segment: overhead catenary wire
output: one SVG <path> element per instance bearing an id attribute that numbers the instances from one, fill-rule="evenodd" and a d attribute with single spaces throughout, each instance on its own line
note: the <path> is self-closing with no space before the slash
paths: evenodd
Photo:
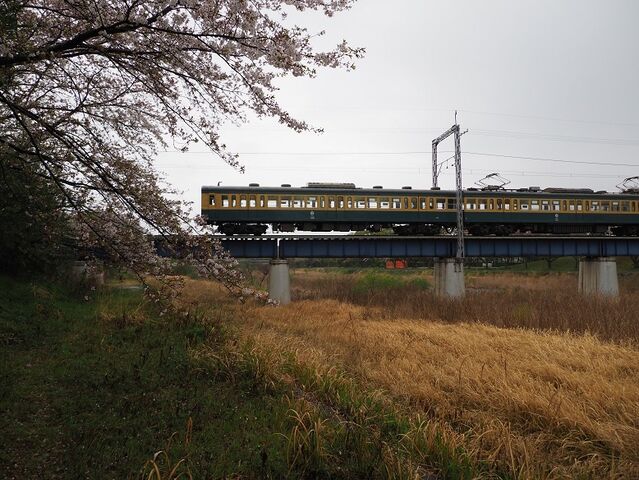
<path id="1" fill-rule="evenodd" d="M 625 122 L 617 122 L 601 120 L 581 119 L 572 119 L 535 115 L 500 112 L 481 111 L 458 109 L 459 112 L 472 114 L 483 115 L 498 116 L 516 118 L 524 118 L 549 121 L 573 123 L 606 125 L 613 126 L 625 126 L 634 127 L 639 126 L 639 123 Z"/>
<path id="2" fill-rule="evenodd" d="M 433 152 L 429 150 L 421 150 L 419 151 L 390 151 L 382 152 L 378 151 L 364 152 L 237 152 L 238 155 L 261 155 L 268 156 L 272 155 L 285 156 L 345 156 L 352 155 L 356 156 L 367 155 L 372 155 L 381 156 L 386 155 L 390 156 L 401 155 L 429 155 Z M 639 168 L 639 163 L 603 162 L 561 159 L 557 158 L 553 158 L 503 154 L 491 152 L 481 152 L 463 151 L 464 155 L 479 156 L 491 156 L 499 158 L 521 159 L 525 160 L 547 162 L 574 164 L 579 164 L 605 166 L 622 166 Z M 174 152 L 163 152 L 181 154 L 189 152 L 185 152 L 176 151 Z M 190 153 L 211 153 L 207 151 L 190 152 Z M 447 153 L 452 153 L 452 151 L 444 151 Z"/>
<path id="3" fill-rule="evenodd" d="M 406 107 L 394 105 L 356 106 L 342 105 L 327 106 L 330 110 L 349 111 L 375 111 L 400 112 L 411 111 L 416 112 L 431 111 L 452 113 L 456 110 L 460 113 L 465 113 L 475 115 L 496 116 L 501 117 L 518 118 L 549 121 L 553 122 L 585 124 L 632 127 L 638 127 L 639 123 L 633 122 L 624 122 L 618 121 L 569 118 L 563 118 L 544 115 L 536 115 L 507 112 L 495 112 L 482 110 L 466 109 L 456 107 L 422 107 L 416 106 Z M 316 110 L 316 108 L 309 107 L 305 107 L 306 110 Z M 322 108 L 328 108 L 324 104 Z"/>
<path id="4" fill-rule="evenodd" d="M 626 174 L 610 175 L 593 173 L 575 173 L 544 171 L 500 170 L 500 173 L 513 176 L 524 177 L 544 177 L 567 178 L 604 178 L 617 179 L 626 178 Z M 389 173 L 410 174 L 425 174 L 429 173 L 428 169 L 422 168 L 394 168 L 379 169 L 379 168 L 368 169 L 364 172 L 359 168 L 341 168 L 334 173 L 387 174 Z M 288 172 L 315 172 L 320 173 L 325 172 L 325 169 L 318 167 L 269 167 L 269 171 Z M 166 166 L 162 168 L 173 170 L 210 170 L 211 166 Z M 463 171 L 468 174 L 483 173 L 493 173 L 495 169 L 464 168 Z M 447 176 L 452 176 L 454 172 L 443 171 L 440 175 Z"/>

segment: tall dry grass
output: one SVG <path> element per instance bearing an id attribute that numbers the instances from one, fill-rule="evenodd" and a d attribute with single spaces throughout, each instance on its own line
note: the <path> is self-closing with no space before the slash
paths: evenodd
<path id="1" fill-rule="evenodd" d="M 430 275 L 402 275 L 403 280 L 391 285 L 376 285 L 374 281 L 366 281 L 366 276 L 373 276 L 378 274 L 343 274 L 316 272 L 303 272 L 293 274 L 292 292 L 294 300 L 327 299 L 378 309 L 377 314 L 382 319 L 404 318 L 434 320 L 451 323 L 462 322 L 475 322 L 510 328 L 523 328 L 570 332 L 588 332 L 603 339 L 619 342 L 635 342 L 639 340 L 639 296 L 637 275 L 622 277 L 622 295 L 617 301 L 610 301 L 603 298 L 581 296 L 577 294 L 577 280 L 575 275 L 563 274 L 532 276 L 507 274 L 499 275 L 467 276 L 467 296 L 461 301 L 451 301 L 435 297 L 431 289 L 425 289 L 415 278 L 432 282 Z"/>
<path id="2" fill-rule="evenodd" d="M 426 434 L 431 444 L 443 441 L 446 448 L 463 449 L 488 475 L 507 472 L 514 478 L 639 478 L 639 354 L 636 313 L 639 302 L 630 284 L 623 285 L 624 295 L 616 303 L 578 297 L 575 278 L 565 274 L 536 277 L 501 276 L 469 277 L 469 297 L 459 303 L 435 299 L 423 283 L 410 281 L 411 274 L 399 282 L 358 282 L 355 276 L 311 272 L 293 278 L 296 302 L 285 307 L 227 304 L 222 309 L 231 312 L 241 332 L 258 351 L 286 358 L 293 352 L 295 361 L 319 372 L 344 371 L 369 390 L 383 390 L 424 429 L 407 434 L 403 442 L 411 446 Z M 219 306 L 220 293 L 212 283 L 190 281 L 185 297 L 189 302 Z M 294 382 L 288 370 L 282 377 Z"/>
<path id="3" fill-rule="evenodd" d="M 489 470 L 508 471 L 517 478 L 639 478 L 639 351 L 631 347 L 605 343 L 593 336 L 499 328 L 475 323 L 455 323 L 429 322 L 389 316 L 384 308 L 366 308 L 333 300 L 305 300 L 283 307 L 244 307 L 242 324 L 245 334 L 266 351 L 295 351 L 298 360 L 320 369 L 338 365 L 372 388 L 383 388 L 415 415 L 420 415 Z"/>

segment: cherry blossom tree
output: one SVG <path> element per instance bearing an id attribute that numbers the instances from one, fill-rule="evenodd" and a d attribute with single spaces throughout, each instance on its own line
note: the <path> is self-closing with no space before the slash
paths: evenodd
<path id="1" fill-rule="evenodd" d="M 101 249 L 110 259 L 142 275 L 148 273 L 160 275 L 167 271 L 167 262 L 158 257 L 147 236 L 152 231 L 175 243 L 193 246 L 191 258 L 203 275 L 222 279 L 235 291 L 242 285 L 231 260 L 211 238 L 195 234 L 202 232 L 184 203 L 171 199 L 171 188 L 162 182 L 151 163 L 158 150 L 176 146 L 185 150 L 196 141 L 205 145 L 224 162 L 241 169 L 238 157 L 226 149 L 218 133 L 225 121 L 243 122 L 251 112 L 261 117 L 273 117 L 297 132 L 312 129 L 305 122 L 292 117 L 277 102 L 275 80 L 287 76 L 313 77 L 321 67 L 351 69 L 364 50 L 350 47 L 345 41 L 328 51 L 319 51 L 313 46 L 315 34 L 289 20 L 290 14 L 318 11 L 329 17 L 350 7 L 354 0 L 6 0 L 0 3 L 0 174 L 27 171 L 62 199 L 61 208 L 69 214 L 68 233 L 83 244 Z"/>

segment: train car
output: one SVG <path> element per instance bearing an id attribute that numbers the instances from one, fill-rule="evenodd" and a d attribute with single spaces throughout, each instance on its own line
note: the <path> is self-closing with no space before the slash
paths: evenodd
<path id="1" fill-rule="evenodd" d="M 456 224 L 456 192 L 441 190 L 418 190 L 407 187 L 400 189 L 385 189 L 379 186 L 368 189 L 359 188 L 352 184 L 309 183 L 306 187 L 261 187 L 255 183 L 247 187 L 202 186 L 202 215 L 223 234 L 264 234 L 269 226 L 276 232 L 315 231 L 323 232 L 364 230 L 377 232 L 384 228 L 391 228 L 399 235 L 433 235 L 452 230 Z M 590 189 L 547 188 L 530 187 L 516 190 L 492 190 L 468 189 L 463 192 L 464 223 L 470 235 L 507 235 L 526 232 L 563 234 L 578 233 L 609 233 L 632 236 L 639 234 L 639 192 L 633 191 L 618 193 L 596 192 Z"/>

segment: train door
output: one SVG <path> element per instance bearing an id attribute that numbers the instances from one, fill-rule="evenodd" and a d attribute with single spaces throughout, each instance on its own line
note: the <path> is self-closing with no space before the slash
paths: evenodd
<path id="1" fill-rule="evenodd" d="M 246 198 L 246 202 L 245 206 L 248 213 L 248 217 L 251 221 L 255 221 L 255 220 L 259 215 L 256 208 L 257 204 L 257 198 L 255 194 L 249 194 L 245 196 Z"/>

